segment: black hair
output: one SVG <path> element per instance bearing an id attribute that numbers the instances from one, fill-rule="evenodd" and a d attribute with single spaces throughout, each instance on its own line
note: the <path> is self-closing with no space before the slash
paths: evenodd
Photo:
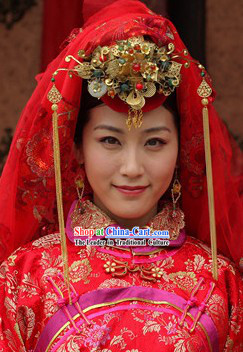
<path id="1" fill-rule="evenodd" d="M 83 128 L 88 121 L 89 119 L 89 113 L 88 115 L 89 110 L 103 103 L 102 100 L 100 100 L 90 95 L 87 88 L 87 81 L 83 79 L 82 90 L 82 96 L 80 104 L 80 107 L 77 119 L 76 129 L 75 130 L 74 141 L 76 145 L 80 145 L 82 141 L 82 132 Z"/>
<path id="2" fill-rule="evenodd" d="M 99 105 L 103 104 L 102 100 L 100 100 L 90 95 L 87 88 L 87 81 L 83 79 L 82 92 L 82 97 L 79 110 L 76 127 L 74 138 L 75 144 L 79 146 L 82 141 L 82 131 L 85 125 L 89 119 L 89 110 Z M 167 97 L 163 105 L 163 106 L 173 114 L 174 120 L 175 125 L 177 129 L 179 136 L 180 128 L 179 115 L 177 107 L 176 98 L 176 91 L 175 91 Z"/>

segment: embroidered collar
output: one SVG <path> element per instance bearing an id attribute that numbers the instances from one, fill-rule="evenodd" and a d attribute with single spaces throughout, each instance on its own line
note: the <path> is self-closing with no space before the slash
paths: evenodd
<path id="1" fill-rule="evenodd" d="M 82 202 L 82 207 L 83 211 L 81 213 L 79 207 L 79 203 L 76 199 L 72 205 L 69 212 L 66 224 L 66 233 L 70 241 L 74 243 L 74 229 L 77 225 L 85 229 L 92 229 L 96 230 L 102 228 L 106 228 L 109 226 L 113 226 L 118 227 L 119 225 L 94 204 L 90 200 L 86 200 Z M 162 203 L 162 208 L 150 221 L 144 228 L 150 227 L 151 231 L 158 230 L 168 230 L 170 237 L 170 247 L 179 247 L 183 244 L 185 240 L 184 221 L 184 213 L 178 208 L 172 217 L 173 207 L 171 203 L 167 202 L 168 203 Z M 99 237 L 93 236 L 93 239 L 97 239 Z"/>

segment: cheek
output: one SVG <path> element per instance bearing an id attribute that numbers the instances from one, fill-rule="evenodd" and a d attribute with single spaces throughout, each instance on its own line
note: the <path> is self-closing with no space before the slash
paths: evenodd
<path id="1" fill-rule="evenodd" d="M 114 173 L 114 163 L 111 162 L 111 158 L 110 154 L 106 152 L 103 148 L 96 143 L 92 143 L 87 146 L 83 151 L 84 157 L 84 164 L 87 177 L 92 187 L 99 180 L 106 180 L 110 178 Z"/>
<path id="2" fill-rule="evenodd" d="M 161 152 L 161 156 L 153 160 L 151 164 L 150 165 L 150 171 L 153 176 L 154 180 L 158 182 L 157 184 L 161 186 L 161 184 L 167 185 L 167 187 L 168 187 L 173 177 L 175 167 L 176 165 L 178 152 L 177 154 L 177 148 L 174 148 L 162 153 Z"/>

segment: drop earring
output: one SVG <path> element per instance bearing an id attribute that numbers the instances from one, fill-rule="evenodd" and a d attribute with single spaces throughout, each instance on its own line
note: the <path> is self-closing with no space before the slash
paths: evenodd
<path id="1" fill-rule="evenodd" d="M 82 203 L 83 193 L 84 195 L 84 191 L 85 185 L 84 187 L 84 182 L 83 178 L 79 175 L 75 180 L 77 194 L 78 196 L 79 209 L 79 213 L 81 213 L 81 215 L 84 211 Z"/>
<path id="2" fill-rule="evenodd" d="M 173 205 L 173 209 L 172 216 L 174 217 L 176 214 L 176 205 L 181 195 L 181 185 L 178 178 L 177 173 L 177 166 L 175 170 L 175 175 L 171 191 Z"/>

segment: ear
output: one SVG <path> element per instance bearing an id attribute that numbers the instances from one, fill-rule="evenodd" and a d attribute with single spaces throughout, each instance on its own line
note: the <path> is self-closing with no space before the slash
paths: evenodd
<path id="1" fill-rule="evenodd" d="M 84 164 L 84 160 L 83 151 L 82 144 L 78 145 L 74 144 L 74 152 L 76 159 L 77 160 L 79 164 Z"/>

